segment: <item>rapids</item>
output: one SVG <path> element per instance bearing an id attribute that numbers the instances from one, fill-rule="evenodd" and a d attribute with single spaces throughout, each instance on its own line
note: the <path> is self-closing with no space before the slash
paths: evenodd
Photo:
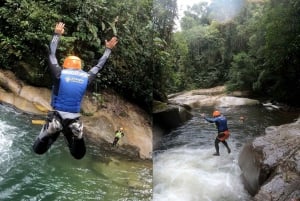
<path id="1" fill-rule="evenodd" d="M 211 155 L 215 152 L 214 143 L 216 132 L 215 125 L 207 122 L 199 114 L 204 113 L 209 117 L 214 109 L 211 107 L 197 109 L 193 111 L 194 117 L 183 125 L 167 134 L 162 139 L 158 147 L 154 152 L 153 159 L 154 166 L 153 171 L 153 201 L 246 201 L 250 200 L 250 196 L 244 189 L 240 177 L 241 172 L 238 163 L 238 157 L 243 145 L 243 144 L 257 136 L 264 134 L 264 131 L 267 126 L 284 124 L 290 122 L 298 116 L 278 111 L 270 111 L 261 106 L 240 106 L 236 107 L 230 107 L 216 108 L 228 118 L 228 126 L 231 133 L 228 143 L 232 151 L 229 155 L 226 150 L 222 143 L 219 144 L 221 156 L 215 156 Z M 243 117 L 245 121 L 241 121 L 239 117 Z"/>

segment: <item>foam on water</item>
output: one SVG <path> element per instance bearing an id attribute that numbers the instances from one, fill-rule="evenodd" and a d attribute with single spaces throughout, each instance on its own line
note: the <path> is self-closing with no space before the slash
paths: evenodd
<path id="1" fill-rule="evenodd" d="M 187 147 L 181 147 L 174 149 L 170 149 L 162 153 L 155 157 L 153 174 L 154 184 L 154 193 L 153 197 L 155 201 L 165 201 L 170 200 L 177 201 L 202 201 L 207 200 L 211 201 L 224 200 L 228 200 L 232 201 L 237 200 L 241 200 L 247 196 L 239 178 L 240 171 L 237 165 L 237 161 L 235 160 L 233 155 L 227 155 L 223 157 L 212 157 L 213 149 L 191 149 Z"/>
<path id="2" fill-rule="evenodd" d="M 194 117 L 179 128 L 174 130 L 170 133 L 163 137 L 160 147 L 155 152 L 153 159 L 154 166 L 153 171 L 153 201 L 160 201 L 242 201 L 249 200 L 249 195 L 244 189 L 240 177 L 241 171 L 238 165 L 238 155 L 240 151 L 242 143 L 250 137 L 245 132 L 244 127 L 238 120 L 242 110 L 231 110 L 222 108 L 227 117 L 230 119 L 229 126 L 231 129 L 231 136 L 227 141 L 232 151 L 230 155 L 222 143 L 219 144 L 221 156 L 217 157 L 212 155 L 215 151 L 214 144 L 216 129 L 214 124 L 210 124 L 203 120 L 199 111 L 194 111 Z M 213 109 L 207 110 L 212 111 Z"/>
<path id="3" fill-rule="evenodd" d="M 240 178 L 241 171 L 238 165 L 238 157 L 244 143 L 264 133 L 266 127 L 273 125 L 279 125 L 290 121 L 296 117 L 275 111 L 268 111 L 264 108 L 259 106 L 238 106 L 234 107 L 226 107 L 214 108 L 210 107 L 197 109 L 193 111 L 193 118 L 178 128 L 163 136 L 159 144 L 154 152 L 153 161 L 153 201 L 246 201 L 251 200 L 249 194 L 245 191 Z M 227 118 L 230 132 L 230 137 L 227 141 L 232 152 L 228 154 L 226 149 L 222 143 L 219 144 L 221 157 L 217 157 L 212 155 L 215 151 L 214 144 L 216 133 L 216 129 L 214 124 L 210 124 L 201 117 L 202 113 L 209 114 L 216 109 L 220 110 Z M 245 122 L 240 121 L 241 116 L 246 118 Z"/>
<path id="4" fill-rule="evenodd" d="M 14 137 L 15 139 L 15 135 L 14 133 L 15 127 L 9 125 L 2 121 L 0 121 L 0 167 L 1 175 L 4 174 L 8 172 L 11 166 L 10 164 L 14 157 L 14 152 L 11 151 L 13 143 Z"/>

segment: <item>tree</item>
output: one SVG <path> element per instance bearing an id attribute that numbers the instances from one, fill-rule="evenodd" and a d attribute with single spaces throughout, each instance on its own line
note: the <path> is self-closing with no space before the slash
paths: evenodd
<path id="1" fill-rule="evenodd" d="M 176 0 L 155 0 L 153 6 L 153 26 L 154 32 L 152 44 L 153 49 L 153 56 L 152 54 L 153 62 L 153 96 L 154 100 L 167 101 L 166 93 L 167 89 L 167 82 L 170 78 L 170 73 L 172 72 L 172 68 L 173 64 L 176 59 L 172 53 L 173 52 L 172 47 L 173 40 L 172 35 L 175 23 L 174 20 L 177 14 Z"/>
<path id="2" fill-rule="evenodd" d="M 229 78 L 230 80 L 228 86 L 228 90 L 235 89 L 251 91 L 253 90 L 253 85 L 255 82 L 259 74 L 259 72 L 258 72 L 255 64 L 255 60 L 248 55 L 247 53 L 243 52 L 240 53 L 236 55 L 235 55 L 231 64 L 231 66 L 229 74 Z"/>
<path id="3" fill-rule="evenodd" d="M 192 28 L 196 26 L 200 26 L 209 25 L 211 20 L 209 18 L 209 10 L 208 3 L 206 2 L 200 2 L 202 3 L 195 4 L 191 7 L 190 8 L 189 6 L 187 11 L 184 11 L 184 15 L 180 21 L 181 29 L 183 30 L 187 30 Z"/>
<path id="4" fill-rule="evenodd" d="M 266 9 L 264 18 L 262 22 L 265 28 L 265 35 L 266 43 L 264 53 L 265 61 L 263 73 L 259 76 L 260 91 L 264 91 L 268 89 L 267 93 L 276 100 L 286 102 L 295 105 L 299 105 L 299 101 L 294 97 L 299 97 L 300 93 L 300 68 L 299 70 L 300 62 L 300 22 L 300 3 L 295 0 L 288 1 L 280 0 L 272 0 Z"/>

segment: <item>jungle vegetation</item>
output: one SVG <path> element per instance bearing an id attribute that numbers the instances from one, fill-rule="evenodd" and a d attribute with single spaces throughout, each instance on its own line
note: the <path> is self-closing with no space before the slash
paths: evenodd
<path id="1" fill-rule="evenodd" d="M 300 82 L 300 2 L 296 0 L 284 1 L 286 0 L 212 0 L 210 4 L 206 3 L 201 3 L 191 6 L 185 11 L 183 16 L 180 21 L 180 30 L 175 32 L 173 36 L 169 51 L 172 56 L 168 57 L 172 60 L 166 70 L 170 76 L 165 86 L 166 93 L 172 93 L 184 90 L 199 88 L 206 88 L 221 85 L 226 85 L 229 91 L 238 90 L 248 91 L 252 96 L 271 100 L 299 107 Z"/>

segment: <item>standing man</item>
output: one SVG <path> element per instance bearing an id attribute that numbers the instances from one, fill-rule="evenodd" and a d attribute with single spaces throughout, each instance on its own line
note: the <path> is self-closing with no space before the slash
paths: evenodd
<path id="1" fill-rule="evenodd" d="M 218 111 L 214 111 L 213 114 L 213 118 L 208 118 L 203 114 L 200 116 L 204 117 L 205 120 L 211 123 L 215 123 L 218 131 L 218 134 L 215 140 L 215 145 L 216 153 L 212 154 L 215 156 L 219 156 L 219 143 L 222 142 L 223 144 L 227 149 L 228 153 L 231 153 L 231 151 L 226 140 L 229 136 L 229 131 L 227 125 L 227 120 L 225 116 L 221 115 L 222 114 Z"/>
<path id="2" fill-rule="evenodd" d="M 58 22 L 55 27 L 53 36 L 50 44 L 49 65 L 53 81 L 51 104 L 53 110 L 48 113 L 47 119 L 33 145 L 34 152 L 38 154 L 44 154 L 57 139 L 61 132 L 63 133 L 68 145 L 71 154 L 74 158 L 79 159 L 83 158 L 86 152 L 85 142 L 83 136 L 83 125 L 80 119 L 80 113 L 81 103 L 87 87 L 95 78 L 97 73 L 101 70 L 113 49 L 118 42 L 116 37 L 114 37 L 109 41 L 105 41 L 105 51 L 103 55 L 99 60 L 97 65 L 93 67 L 90 71 L 86 72 L 82 70 L 81 58 L 74 56 L 68 56 L 64 61 L 62 69 L 58 63 L 56 56 L 56 51 L 60 37 L 64 32 L 64 28 L 65 24 L 61 22 Z"/>

